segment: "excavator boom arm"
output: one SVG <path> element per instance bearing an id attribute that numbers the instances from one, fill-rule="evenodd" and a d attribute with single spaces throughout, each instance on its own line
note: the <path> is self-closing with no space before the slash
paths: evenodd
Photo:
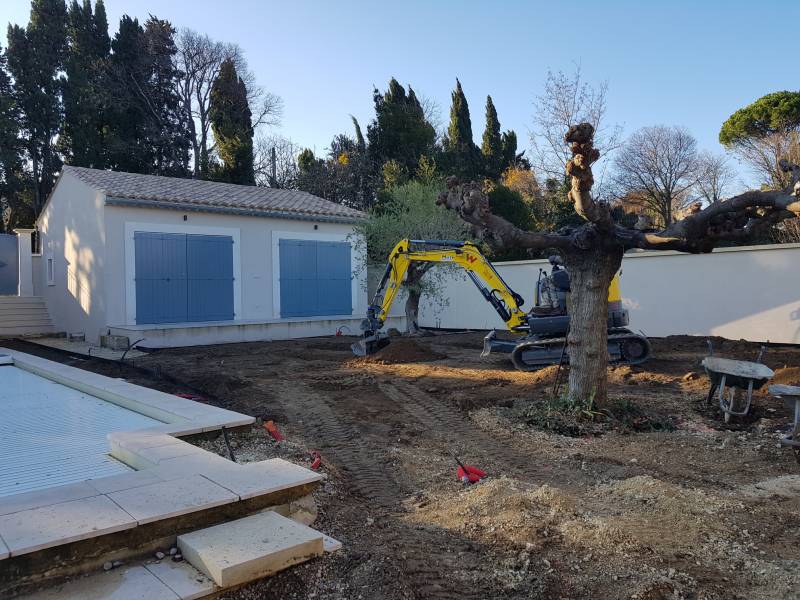
<path id="1" fill-rule="evenodd" d="M 414 240 L 403 239 L 399 242 L 390 253 L 387 267 L 368 312 L 369 330 L 376 331 L 383 325 L 411 264 L 415 262 L 451 264 L 462 267 L 484 297 L 495 309 L 511 330 L 519 330 L 525 327 L 527 322 L 522 308 L 523 299 L 509 287 L 476 245 L 469 242 Z"/>

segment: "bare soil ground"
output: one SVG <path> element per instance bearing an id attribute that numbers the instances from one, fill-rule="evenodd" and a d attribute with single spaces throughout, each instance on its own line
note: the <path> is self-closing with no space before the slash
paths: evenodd
<path id="1" fill-rule="evenodd" d="M 792 453 L 776 443 L 790 421 L 789 410 L 760 390 L 750 416 L 724 425 L 717 409 L 704 405 L 709 383 L 699 363 L 707 353 L 705 338 L 677 337 L 653 340 L 653 359 L 639 367 L 609 367 L 611 401 L 607 407 L 571 407 L 552 397 L 555 366 L 531 373 L 516 372 L 503 356 L 479 358 L 482 334 L 453 334 L 413 339 L 395 339 L 385 354 L 357 360 L 349 352 L 350 337 L 167 350 L 135 360 L 135 369 L 91 360 L 72 360 L 76 365 L 170 392 L 194 392 L 221 406 L 275 421 L 288 440 L 277 445 L 260 426 L 231 437 L 234 451 L 241 462 L 279 456 L 308 465 L 310 450 L 320 450 L 328 479 L 316 495 L 320 513 L 315 526 L 345 543 L 341 551 L 230 593 L 224 599 L 306 599 L 521 598 L 753 599 L 800 598 L 800 468 Z M 764 361 L 777 372 L 775 382 L 800 384 L 800 348 L 769 348 Z M 456 480 L 454 455 L 489 472 L 488 480 L 467 488 Z M 753 343 L 714 340 L 718 355 L 753 360 L 759 348 Z M 199 443 L 226 456 L 221 438 Z"/>

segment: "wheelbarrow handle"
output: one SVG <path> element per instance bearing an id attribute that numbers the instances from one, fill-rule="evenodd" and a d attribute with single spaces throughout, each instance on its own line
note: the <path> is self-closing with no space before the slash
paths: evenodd
<path id="1" fill-rule="evenodd" d="M 766 344 L 768 344 L 770 340 L 767 340 L 765 345 L 761 345 L 756 361 L 757 363 L 761 363 L 763 355 L 765 354 L 767 348 Z"/>

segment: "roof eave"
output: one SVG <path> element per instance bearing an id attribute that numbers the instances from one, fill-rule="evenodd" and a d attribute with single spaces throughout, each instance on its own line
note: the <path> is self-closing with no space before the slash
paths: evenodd
<path id="1" fill-rule="evenodd" d="M 122 206 L 138 208 L 153 208 L 180 211 L 198 212 L 267 218 L 350 224 L 358 223 L 367 217 L 323 215 L 311 213 L 300 213 L 233 207 L 213 206 L 190 203 L 169 202 L 143 199 L 114 197 L 106 196 L 105 202 L 106 206 Z"/>

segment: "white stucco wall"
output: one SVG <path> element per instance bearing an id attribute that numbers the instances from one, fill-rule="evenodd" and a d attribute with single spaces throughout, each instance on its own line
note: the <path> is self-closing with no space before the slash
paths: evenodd
<path id="1" fill-rule="evenodd" d="M 106 325 L 106 303 L 103 290 L 106 268 L 104 212 L 103 195 L 66 172 L 59 179 L 38 221 L 38 225 L 42 238 L 42 256 L 35 261 L 38 273 L 34 273 L 35 291 L 41 294 L 45 300 L 52 320 L 58 330 L 71 333 L 84 332 L 88 339 L 94 339 Z M 47 258 L 52 256 L 54 269 L 52 286 L 46 279 Z"/>
<path id="2" fill-rule="evenodd" d="M 242 216 L 114 206 L 105 206 L 105 224 L 108 238 L 107 249 L 108 264 L 115 266 L 106 271 L 105 278 L 108 306 L 108 326 L 135 325 L 135 291 L 133 279 L 133 250 L 132 236 L 134 231 L 161 231 L 179 233 L 200 233 L 230 235 L 234 237 L 235 307 L 237 321 L 265 321 L 278 320 L 280 316 L 277 246 L 278 239 L 291 237 L 301 239 L 333 241 L 348 241 L 352 233 L 352 225 Z M 359 316 L 365 313 L 367 304 L 363 262 L 354 252 L 352 262 L 357 271 L 353 283 L 353 315 Z"/>
<path id="3" fill-rule="evenodd" d="M 631 328 L 655 337 L 678 334 L 723 336 L 727 338 L 800 344 L 800 244 L 717 249 L 713 254 L 692 255 L 669 252 L 628 253 L 623 260 L 621 281 L 623 302 L 630 311 Z M 421 306 L 421 324 L 430 327 L 486 329 L 503 328 L 504 324 L 467 278 L 459 275 L 448 281 L 444 293 L 451 304 L 437 315 L 428 301 Z M 547 261 L 519 261 L 495 264 L 497 270 L 510 286 L 526 299 L 525 308 L 531 308 L 538 269 L 548 267 Z"/>

